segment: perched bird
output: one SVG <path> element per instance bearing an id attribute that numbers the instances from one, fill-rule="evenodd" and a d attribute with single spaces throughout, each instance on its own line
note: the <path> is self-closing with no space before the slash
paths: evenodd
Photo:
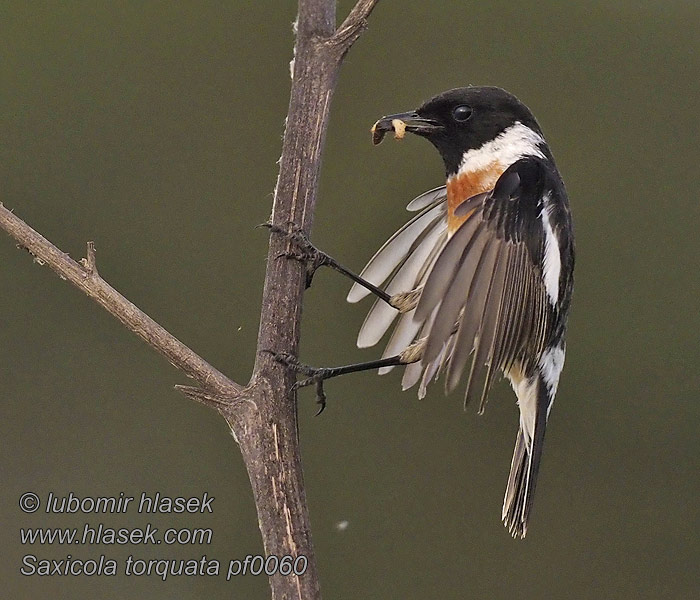
<path id="1" fill-rule="evenodd" d="M 495 375 L 500 371 L 509 379 L 518 400 L 520 422 L 502 512 L 503 521 L 514 537 L 526 536 L 548 417 L 551 411 L 564 362 L 566 327 L 573 287 L 574 249 L 571 216 L 564 184 L 537 121 L 528 108 L 513 95 L 497 87 L 468 87 L 450 90 L 432 98 L 415 111 L 382 117 L 372 129 L 375 145 L 391 130 L 400 139 L 406 131 L 425 138 L 435 146 L 444 161 L 447 179 L 444 186 L 426 192 L 408 204 L 408 211 L 421 211 L 386 242 L 357 276 L 316 250 L 311 272 L 321 265 L 329 265 L 356 280 L 347 299 L 355 303 L 370 293 L 378 296 L 358 334 L 358 347 L 375 346 L 394 323 L 394 328 L 381 360 L 335 368 L 315 369 L 296 364 L 297 370 L 311 376 L 300 385 L 316 383 L 323 400 L 322 380 L 341 374 L 380 367 L 380 374 L 404 363 L 403 389 L 419 384 L 418 395 L 424 397 L 427 384 L 444 372 L 446 393 L 458 386 L 470 361 L 464 404 L 479 394 L 482 412 Z M 303 253 L 308 260 L 310 244 Z"/>

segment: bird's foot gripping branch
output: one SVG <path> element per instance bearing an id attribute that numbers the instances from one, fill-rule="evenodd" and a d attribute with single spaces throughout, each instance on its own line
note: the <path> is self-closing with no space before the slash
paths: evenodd
<path id="1" fill-rule="evenodd" d="M 275 258 L 287 258 L 299 261 L 304 265 L 306 272 L 306 289 L 311 286 L 316 271 L 323 266 L 333 269 L 363 287 L 388 304 L 392 305 L 392 298 L 386 292 L 342 265 L 336 260 L 326 253 L 317 248 L 310 240 L 308 236 L 301 228 L 290 223 L 287 229 L 269 223 L 265 225 L 271 232 L 280 235 L 290 245 Z"/>
<path id="2" fill-rule="evenodd" d="M 359 372 L 406 364 L 400 355 L 377 360 L 351 364 L 335 367 L 312 367 L 302 363 L 295 357 L 289 354 L 270 352 L 276 360 L 298 374 L 305 375 L 306 378 L 296 382 L 291 389 L 295 390 L 314 385 L 316 389 L 317 401 L 319 405 L 318 415 L 326 408 L 327 398 L 323 386 L 324 381 L 343 375 Z"/>

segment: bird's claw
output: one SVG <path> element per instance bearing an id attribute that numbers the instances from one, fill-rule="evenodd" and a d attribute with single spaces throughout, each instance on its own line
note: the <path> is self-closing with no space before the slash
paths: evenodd
<path id="1" fill-rule="evenodd" d="M 299 362 L 297 358 L 287 353 L 279 353 L 268 351 L 277 361 L 298 373 L 308 377 L 296 382 L 292 387 L 290 391 L 295 391 L 304 387 L 314 385 L 316 389 L 316 401 L 319 405 L 319 409 L 315 416 L 320 415 L 326 407 L 327 399 L 323 386 L 323 382 L 330 376 L 330 370 L 326 368 L 315 368 Z"/>
<path id="2" fill-rule="evenodd" d="M 310 288 L 316 270 L 320 267 L 329 264 L 331 259 L 327 254 L 315 247 L 309 239 L 307 234 L 296 224 L 290 223 L 287 229 L 271 223 L 266 223 L 260 226 L 267 227 L 272 232 L 283 236 L 296 247 L 280 253 L 275 257 L 279 259 L 283 257 L 299 261 L 304 264 L 306 271 L 306 278 L 305 287 Z"/>
<path id="3" fill-rule="evenodd" d="M 299 228 L 293 221 L 287 221 L 286 228 L 279 225 L 274 224 L 270 221 L 268 221 L 255 226 L 256 229 L 263 228 L 267 229 L 271 232 L 286 236 L 292 231 Z"/>
<path id="4" fill-rule="evenodd" d="M 295 390 L 312 385 L 315 385 L 316 395 L 316 402 L 319 406 L 319 408 L 315 415 L 316 416 L 320 415 L 325 410 L 327 403 L 327 397 L 324 390 L 323 383 L 325 379 L 320 375 L 312 376 L 297 382 L 291 388 Z M 318 370 L 322 372 L 322 369 Z"/>

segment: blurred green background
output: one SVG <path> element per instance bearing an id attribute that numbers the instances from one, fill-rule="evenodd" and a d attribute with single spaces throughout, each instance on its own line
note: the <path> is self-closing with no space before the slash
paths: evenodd
<path id="1" fill-rule="evenodd" d="M 569 189 L 577 236 L 576 284 L 567 361 L 550 425 L 531 529 L 525 542 L 513 541 L 500 523 L 500 509 L 518 422 L 514 396 L 505 382 L 495 387 L 485 416 L 462 412 L 461 396 L 445 398 L 438 384 L 423 402 L 400 390 L 399 376 L 354 375 L 328 384 L 330 404 L 317 419 L 311 391 L 300 395 L 300 431 L 313 530 L 325 598 L 607 598 L 691 598 L 698 584 L 698 437 L 700 257 L 697 162 L 700 4 L 695 1 L 541 2 L 435 2 L 383 0 L 344 65 L 335 97 L 313 238 L 323 248 L 356 269 L 409 217 L 402 207 L 415 195 L 443 181 L 438 153 L 418 138 L 371 147 L 368 127 L 383 114 L 412 108 L 439 91 L 472 83 L 504 86 L 525 101 L 539 118 Z M 76 259 L 84 255 L 86 240 L 96 240 L 100 271 L 110 283 L 190 346 L 238 381 L 246 382 L 252 365 L 267 239 L 255 226 L 268 218 L 288 97 L 295 2 L 5 2 L 0 6 L 0 201 Z M 6 598 L 268 598 L 266 578 L 242 577 L 227 583 L 223 577 L 25 577 L 19 574 L 21 557 L 163 557 L 235 559 L 262 551 L 247 475 L 234 442 L 221 419 L 171 389 L 187 379 L 85 297 L 32 260 L 3 233 L 0 237 L 0 342 L 2 523 L 0 577 Z M 320 273 L 305 301 L 302 358 L 311 364 L 338 364 L 377 357 L 380 349 L 357 350 L 354 337 L 370 304 L 345 305 L 348 286 L 338 275 Z M 22 514 L 18 496 L 29 491 L 97 495 L 154 493 L 215 496 L 214 515 L 183 516 Z M 210 546 L 111 547 L 21 546 L 19 527 L 82 525 L 85 521 L 113 526 L 212 527 L 215 539 Z M 343 16 L 353 3 L 343 0 L 337 10 Z"/>

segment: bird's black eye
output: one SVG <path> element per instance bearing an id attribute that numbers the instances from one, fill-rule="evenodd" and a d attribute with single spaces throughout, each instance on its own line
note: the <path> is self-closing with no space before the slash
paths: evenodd
<path id="1" fill-rule="evenodd" d="M 456 107 L 453 111 L 452 115 L 455 121 L 460 122 L 465 122 L 471 117 L 472 113 L 472 108 L 466 105 L 461 105 Z"/>

